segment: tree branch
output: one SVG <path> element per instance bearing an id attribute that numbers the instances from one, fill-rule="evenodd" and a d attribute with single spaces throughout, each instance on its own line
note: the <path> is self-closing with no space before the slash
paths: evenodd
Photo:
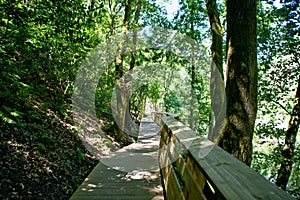
<path id="1" fill-rule="evenodd" d="M 278 102 L 271 99 L 270 100 L 270 101 L 281 107 L 287 114 L 291 115 L 291 113 L 287 110 L 289 109 L 286 109 L 283 105 Z"/>

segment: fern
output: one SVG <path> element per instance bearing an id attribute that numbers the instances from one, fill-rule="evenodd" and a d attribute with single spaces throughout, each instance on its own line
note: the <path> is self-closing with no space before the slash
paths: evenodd
<path id="1" fill-rule="evenodd" d="M 7 123 L 12 124 L 16 124 L 16 122 L 14 120 L 10 118 L 4 113 L 0 110 L 0 119 Z"/>

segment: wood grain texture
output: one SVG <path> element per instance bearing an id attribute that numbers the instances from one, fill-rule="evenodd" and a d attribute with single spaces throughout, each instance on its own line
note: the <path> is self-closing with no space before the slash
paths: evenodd
<path id="1" fill-rule="evenodd" d="M 169 116 L 165 116 L 160 113 L 156 116 L 154 112 L 153 116 L 155 122 L 159 124 L 162 128 L 161 132 L 160 147 L 164 149 L 160 155 L 160 165 L 166 166 L 163 173 L 163 179 L 167 187 L 167 196 L 172 195 L 172 200 L 175 194 L 182 196 L 186 199 L 272 199 L 278 200 L 287 199 L 293 199 L 289 194 L 270 183 L 256 172 L 246 165 L 210 141 L 203 137 L 199 136 L 193 131 L 180 122 Z M 183 179 L 183 188 L 173 186 L 178 184 L 178 179 Z M 175 162 L 178 169 L 176 174 L 174 167 L 171 162 Z"/>

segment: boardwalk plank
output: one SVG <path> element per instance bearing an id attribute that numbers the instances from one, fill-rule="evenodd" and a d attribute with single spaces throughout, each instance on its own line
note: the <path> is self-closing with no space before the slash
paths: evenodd
<path id="1" fill-rule="evenodd" d="M 70 199 L 72 200 L 91 199 L 111 200 L 118 199 L 122 200 L 128 199 L 133 200 L 137 199 L 144 200 L 164 200 L 163 195 L 158 160 L 158 151 L 160 128 L 154 123 L 150 117 L 146 117 L 141 122 L 141 124 L 138 138 L 138 142 L 123 148 L 114 153 L 108 157 L 103 158 L 77 190 Z"/>

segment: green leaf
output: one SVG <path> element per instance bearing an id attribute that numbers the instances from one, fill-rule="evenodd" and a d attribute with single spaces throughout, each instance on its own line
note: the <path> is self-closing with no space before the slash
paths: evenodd
<path id="1" fill-rule="evenodd" d="M 22 117 L 23 114 L 25 114 L 19 111 L 14 111 L 9 113 L 11 114 L 11 115 L 15 117 Z"/>

